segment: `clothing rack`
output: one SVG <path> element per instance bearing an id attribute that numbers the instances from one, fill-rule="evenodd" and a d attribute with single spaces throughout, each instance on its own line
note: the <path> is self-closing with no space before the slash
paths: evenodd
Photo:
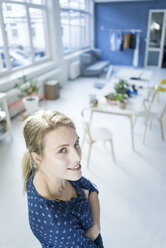
<path id="1" fill-rule="evenodd" d="M 111 29 L 108 31 L 113 32 L 132 32 L 133 33 L 138 32 L 142 32 L 142 30 L 138 29 Z"/>
<path id="2" fill-rule="evenodd" d="M 133 66 L 136 67 L 138 66 L 139 52 L 140 35 L 140 34 L 142 31 L 143 30 L 137 29 L 109 29 L 109 32 L 115 32 L 130 33 L 136 33 L 136 46 L 134 50 L 133 61 Z"/>

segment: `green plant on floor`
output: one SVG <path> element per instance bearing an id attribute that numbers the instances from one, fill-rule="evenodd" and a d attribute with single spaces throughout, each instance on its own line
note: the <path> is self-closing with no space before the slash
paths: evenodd
<path id="1" fill-rule="evenodd" d="M 127 81 L 121 79 L 118 83 L 115 84 L 114 89 L 116 93 L 121 94 L 126 94 L 126 93 L 129 88 L 129 83 L 128 85 Z"/>
<path id="2" fill-rule="evenodd" d="M 31 96 L 35 93 L 38 93 L 39 91 L 39 87 L 37 85 L 37 81 L 38 80 L 34 79 L 27 80 L 27 78 L 25 75 L 23 76 L 20 78 L 19 77 L 19 82 L 15 84 L 14 88 L 20 89 L 18 90 L 20 91 L 18 95 L 20 97 Z"/>
<path id="3" fill-rule="evenodd" d="M 21 44 L 16 47 L 19 48 L 17 49 L 24 50 L 24 48 Z"/>

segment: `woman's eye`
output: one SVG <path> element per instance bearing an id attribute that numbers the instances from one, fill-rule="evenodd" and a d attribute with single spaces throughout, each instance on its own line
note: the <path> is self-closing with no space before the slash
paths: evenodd
<path id="1" fill-rule="evenodd" d="M 75 146 L 79 146 L 79 139 L 75 144 Z"/>
<path id="2" fill-rule="evenodd" d="M 64 153 L 68 150 L 65 148 L 63 148 L 59 150 L 59 153 Z"/>

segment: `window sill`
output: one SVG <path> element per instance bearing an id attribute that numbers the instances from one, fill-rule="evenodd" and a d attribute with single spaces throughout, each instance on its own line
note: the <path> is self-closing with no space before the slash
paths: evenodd
<path id="1" fill-rule="evenodd" d="M 2 92 L 6 92 L 6 91 L 11 89 L 18 80 L 18 78 L 23 77 L 21 76 L 26 75 L 28 79 L 39 76 L 51 70 L 56 68 L 57 67 L 55 61 L 50 61 L 42 64 L 29 67 L 19 71 L 14 72 L 9 75 L 4 75 L 6 76 L 1 77 L 0 84 L 0 91 Z"/>
<path id="2" fill-rule="evenodd" d="M 65 55 L 64 53 L 64 60 L 69 60 L 73 58 L 74 57 L 78 56 L 83 53 L 86 52 L 87 52 L 92 49 L 90 46 L 89 48 L 83 49 L 76 52 L 70 53 L 71 54 L 67 54 Z"/>

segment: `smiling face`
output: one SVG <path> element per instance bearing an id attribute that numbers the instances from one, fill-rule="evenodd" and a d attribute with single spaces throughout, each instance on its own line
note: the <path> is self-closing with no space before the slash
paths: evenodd
<path id="1" fill-rule="evenodd" d="M 74 128 L 68 127 L 60 127 L 46 134 L 44 140 L 44 149 L 42 158 L 39 166 L 39 170 L 41 170 L 47 175 L 50 177 L 54 178 L 72 180 L 72 181 L 79 180 L 81 176 L 81 167 L 80 163 L 81 157 L 81 152 L 79 142 L 79 138 Z"/>

